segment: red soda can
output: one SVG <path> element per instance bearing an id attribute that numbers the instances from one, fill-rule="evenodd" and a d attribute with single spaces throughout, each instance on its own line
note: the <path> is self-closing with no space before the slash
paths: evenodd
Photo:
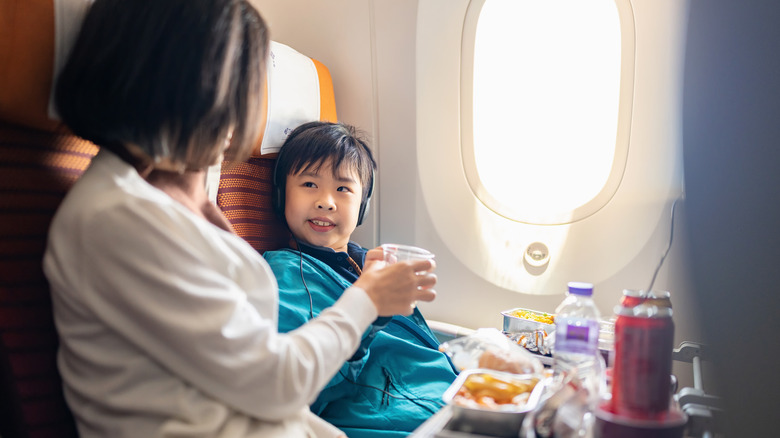
<path id="1" fill-rule="evenodd" d="M 669 409 L 671 396 L 671 376 L 674 330 L 671 305 L 667 306 L 663 301 L 646 300 L 632 307 L 616 306 L 617 318 L 615 324 L 615 354 L 612 385 L 612 408 L 616 414 L 632 418 L 656 420 L 664 418 Z"/>

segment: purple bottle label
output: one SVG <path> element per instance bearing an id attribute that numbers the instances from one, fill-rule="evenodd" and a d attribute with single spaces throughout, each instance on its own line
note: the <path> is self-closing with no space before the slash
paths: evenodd
<path id="1" fill-rule="evenodd" d="M 556 350 L 574 353 L 587 354 L 596 354 L 598 342 L 598 323 L 592 320 L 577 318 L 559 318 L 556 322 L 556 333 L 555 346 Z"/>

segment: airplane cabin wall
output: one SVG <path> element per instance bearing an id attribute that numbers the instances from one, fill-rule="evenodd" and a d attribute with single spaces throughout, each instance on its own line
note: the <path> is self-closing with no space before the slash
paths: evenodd
<path id="1" fill-rule="evenodd" d="M 544 295 L 523 294 L 493 285 L 464 266 L 441 239 L 426 209 L 419 185 L 418 169 L 417 146 L 416 81 L 416 33 L 418 6 L 423 0 L 342 0 L 323 2 L 304 0 L 254 0 L 270 27 L 272 38 L 324 63 L 330 70 L 333 78 L 339 119 L 366 131 L 378 162 L 377 185 L 367 219 L 355 234 L 355 240 L 367 247 L 389 242 L 413 244 L 431 249 L 437 255 L 438 299 L 432 303 L 420 303 L 420 308 L 428 318 L 469 327 L 501 327 L 501 310 L 522 307 L 552 312 L 563 297 L 565 284 L 555 293 Z M 695 309 L 691 301 L 686 248 L 685 202 L 677 205 L 673 245 L 653 289 L 671 291 L 674 306 L 676 330 L 675 342 L 701 339 Z M 594 296 L 602 314 L 609 317 L 623 289 L 642 289 L 647 286 L 668 242 L 670 221 L 668 210 L 674 197 L 671 193 L 665 211 L 644 247 L 612 276 L 596 283 Z M 643 108 L 652 108 L 656 83 L 643 90 L 645 76 L 654 74 L 651 55 L 637 61 L 634 117 L 642 117 Z M 637 21 L 637 44 L 641 45 L 663 33 L 656 25 L 644 22 L 640 17 Z M 653 135 L 654 126 L 637 119 L 632 122 L 631 136 Z M 678 0 L 634 0 L 634 14 L 641 13 L 644 6 L 659 1 L 670 5 Z M 662 139 L 677 141 L 680 120 L 667 120 L 673 132 Z M 607 239 L 612 228 L 629 224 L 607 223 L 601 231 Z M 681 386 L 691 386 L 686 368 L 681 373 Z M 583 264 L 594 263 L 599 254 L 590 254 Z M 628 170 L 642 163 L 629 163 Z M 475 233 L 479 230 L 463 230 L 463 233 Z M 571 281 L 591 281 L 581 277 Z M 648 50 L 667 50 L 663 46 Z M 670 165 L 681 166 L 681 160 Z"/>

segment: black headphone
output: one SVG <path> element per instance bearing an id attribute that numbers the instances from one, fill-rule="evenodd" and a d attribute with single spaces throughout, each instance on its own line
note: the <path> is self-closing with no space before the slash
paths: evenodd
<path id="1" fill-rule="evenodd" d="M 285 212 L 285 207 L 286 175 L 281 175 L 278 170 L 282 155 L 283 148 L 278 152 L 273 174 L 273 183 L 274 187 L 272 195 L 272 203 L 274 210 L 279 217 L 286 223 Z M 369 189 L 362 198 L 356 226 L 361 226 L 365 216 L 369 210 L 371 197 L 374 189 L 375 179 L 373 168 L 369 184 Z"/>

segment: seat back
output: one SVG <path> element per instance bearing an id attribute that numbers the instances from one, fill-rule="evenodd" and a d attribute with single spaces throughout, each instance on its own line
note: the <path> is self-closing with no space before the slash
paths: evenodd
<path id="1" fill-rule="evenodd" d="M 0 437 L 76 437 L 75 423 L 65 402 L 56 363 L 57 337 L 52 316 L 49 288 L 42 271 L 42 258 L 50 222 L 65 193 L 83 172 L 97 151 L 97 147 L 70 134 L 46 116 L 54 58 L 54 13 L 52 0 L 4 0 L 0 5 L 0 92 L 0 230 Z"/>
<path id="2" fill-rule="evenodd" d="M 256 146 L 251 158 L 245 163 L 223 163 L 216 201 L 238 234 L 248 241 L 254 248 L 262 253 L 268 250 L 278 249 L 288 244 L 289 233 L 272 208 L 273 176 L 276 154 L 287 133 L 302 123 L 313 120 L 337 121 L 334 91 L 331 77 L 327 68 L 317 60 L 309 58 L 284 45 L 272 41 L 271 50 L 274 63 L 269 65 L 267 102 L 268 108 L 266 119 L 262 122 L 266 126 L 263 137 Z"/>
<path id="3" fill-rule="evenodd" d="M 80 16 L 68 22 L 54 13 L 84 9 L 87 0 L 1 0 L 0 5 L 0 164 L 0 436 L 4 438 L 68 438 L 77 436 L 74 419 L 64 399 L 61 380 L 56 363 L 58 340 L 53 320 L 49 287 L 42 270 L 42 260 L 50 222 L 66 192 L 85 170 L 98 150 L 96 146 L 73 135 L 47 112 L 57 50 L 68 46 L 56 37 L 62 34 L 60 26 L 79 25 Z M 297 59 L 296 68 L 302 72 L 299 76 L 283 73 L 297 82 L 308 78 L 307 99 L 293 95 L 274 84 L 285 82 L 269 73 L 269 110 L 265 121 L 267 134 L 260 140 L 250 161 L 232 166 L 225 162 L 215 199 L 239 234 L 260 251 L 278 248 L 287 243 L 287 232 L 271 208 L 271 188 L 275 155 L 286 129 L 313 119 L 336 120 L 333 86 L 327 69 L 319 63 L 275 42 L 272 49 Z M 278 102 L 288 102 L 283 108 Z"/>
<path id="4" fill-rule="evenodd" d="M 42 271 L 42 258 L 50 221 L 65 193 L 85 169 L 97 150 L 94 145 L 69 134 L 45 131 L 0 122 L 0 239 L 0 413 L 0 437 L 76 437 L 73 420 L 65 403 L 56 364 L 57 337 L 53 322 L 49 288 Z"/>

